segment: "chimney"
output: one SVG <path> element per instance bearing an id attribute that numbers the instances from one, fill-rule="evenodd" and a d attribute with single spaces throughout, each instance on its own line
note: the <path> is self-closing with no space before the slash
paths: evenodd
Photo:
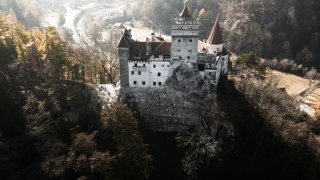
<path id="1" fill-rule="evenodd" d="M 147 56 L 151 54 L 151 41 L 150 43 L 149 38 L 147 38 L 146 47 L 146 54 Z"/>
<path id="2" fill-rule="evenodd" d="M 129 39 L 132 39 L 131 29 L 128 29 L 128 35 Z"/>
<path id="3" fill-rule="evenodd" d="M 153 31 L 151 34 L 151 41 L 154 42 L 155 40 L 155 33 Z"/>

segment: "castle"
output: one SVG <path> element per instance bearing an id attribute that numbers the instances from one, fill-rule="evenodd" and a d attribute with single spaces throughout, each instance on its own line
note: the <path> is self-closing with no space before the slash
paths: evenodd
<path id="1" fill-rule="evenodd" d="M 221 75 L 227 75 L 229 56 L 230 56 L 225 43 L 223 40 L 218 19 L 214 23 L 212 30 L 208 38 L 205 42 L 198 39 L 199 33 L 199 24 L 198 20 L 194 20 L 191 16 L 186 3 L 179 17 L 175 18 L 172 24 L 171 42 L 167 42 L 159 34 L 158 37 L 155 33 L 151 33 L 151 36 L 147 37 L 145 42 L 136 41 L 132 39 L 131 30 L 125 29 L 119 43 L 118 48 L 120 68 L 121 87 L 156 88 L 164 87 L 168 78 L 173 74 L 175 69 L 182 64 L 184 64 L 188 67 L 196 69 L 201 77 L 208 79 L 212 85 L 217 85 Z"/>

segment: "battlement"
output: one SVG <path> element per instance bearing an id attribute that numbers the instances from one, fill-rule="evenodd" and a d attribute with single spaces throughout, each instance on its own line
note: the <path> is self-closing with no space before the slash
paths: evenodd
<path id="1" fill-rule="evenodd" d="M 163 56 L 161 55 L 157 58 L 155 58 L 154 56 L 150 56 L 152 57 L 148 60 L 151 62 L 170 62 L 171 61 L 171 57 L 169 56 Z"/>
<path id="2" fill-rule="evenodd" d="M 200 24 L 198 20 L 190 19 L 179 18 L 181 17 L 174 19 L 174 21 L 172 21 L 172 25 L 200 25 Z"/>

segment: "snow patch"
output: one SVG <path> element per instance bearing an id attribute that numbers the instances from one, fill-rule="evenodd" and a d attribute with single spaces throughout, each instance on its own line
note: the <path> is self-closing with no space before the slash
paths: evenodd
<path id="1" fill-rule="evenodd" d="M 98 91 L 98 96 L 100 97 L 101 101 L 103 107 L 112 105 L 113 104 L 117 101 L 119 93 L 120 87 L 119 85 L 115 86 L 111 84 L 98 84 L 96 87 L 97 93 Z"/>
<path id="2" fill-rule="evenodd" d="M 300 110 L 308 114 L 309 116 L 314 117 L 316 112 L 315 111 L 314 109 L 309 106 L 305 104 L 300 104 L 299 106 Z"/>

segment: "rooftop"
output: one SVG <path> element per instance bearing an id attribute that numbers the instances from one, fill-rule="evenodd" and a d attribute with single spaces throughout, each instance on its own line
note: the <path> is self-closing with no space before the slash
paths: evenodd
<path id="1" fill-rule="evenodd" d="M 221 34 L 220 24 L 218 18 L 217 19 L 214 24 L 210 34 L 207 40 L 207 43 L 210 44 L 221 44 L 223 43 L 222 32 Z"/>

